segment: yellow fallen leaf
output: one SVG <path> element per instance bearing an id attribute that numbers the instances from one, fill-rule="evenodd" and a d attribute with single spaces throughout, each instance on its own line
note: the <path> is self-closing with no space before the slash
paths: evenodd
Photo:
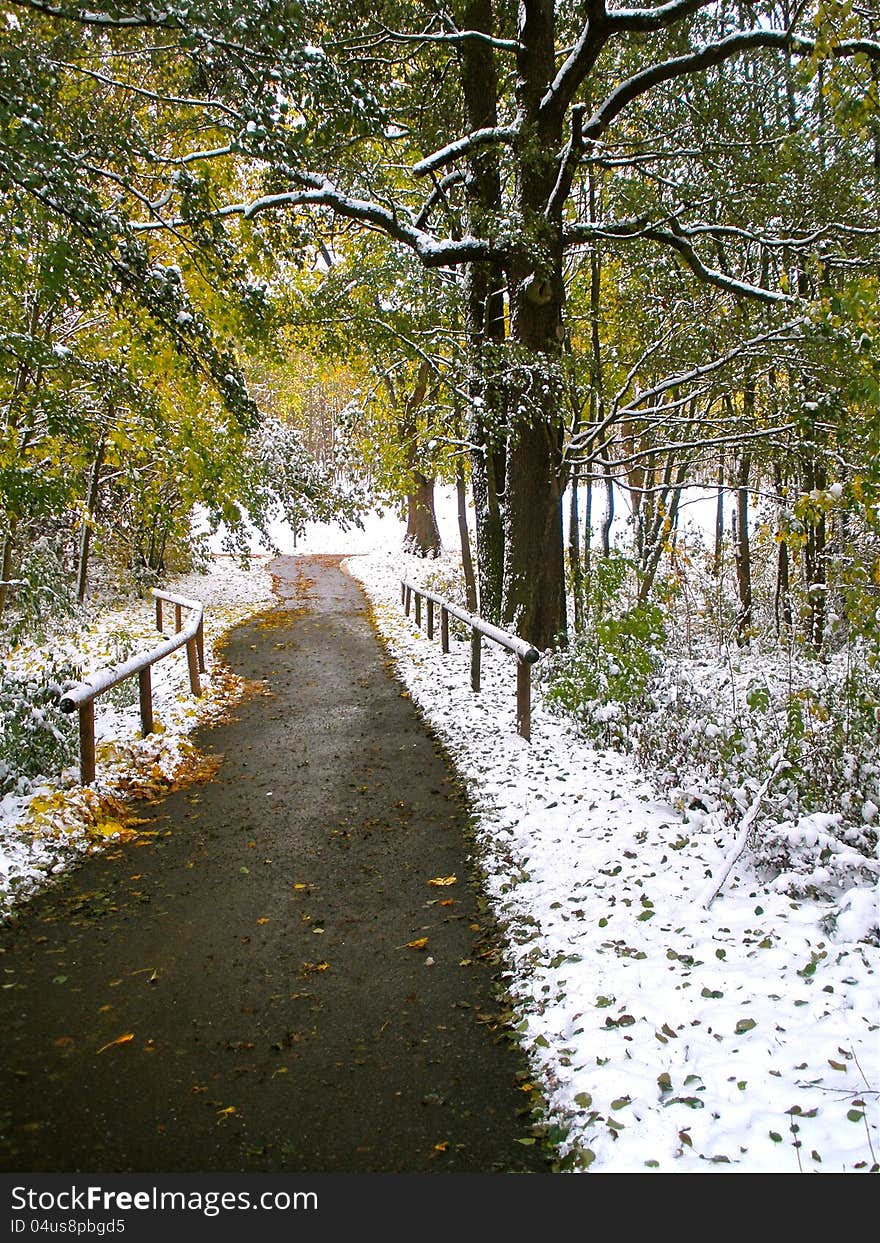
<path id="1" fill-rule="evenodd" d="M 406 943 L 405 947 L 417 950 L 424 949 L 428 943 L 428 937 L 422 937 Z"/>
<path id="2" fill-rule="evenodd" d="M 258 925 L 264 925 L 270 921 L 270 917 L 259 917 L 256 921 Z"/>
<path id="3" fill-rule="evenodd" d="M 457 883 L 457 878 L 454 874 L 446 877 L 437 877 L 428 880 L 428 884 L 435 887 L 446 887 Z"/>
<path id="4" fill-rule="evenodd" d="M 440 901 L 439 904 L 442 907 L 448 907 L 454 905 L 455 900 L 450 898 L 451 899 L 445 899 Z"/>
<path id="5" fill-rule="evenodd" d="M 439 1152 L 443 1152 L 447 1151 L 448 1147 L 449 1141 L 443 1141 L 434 1145 L 434 1151 Z"/>
<path id="6" fill-rule="evenodd" d="M 293 885 L 293 889 L 300 891 L 308 889 L 309 885 L 305 883 L 298 882 Z"/>
<path id="7" fill-rule="evenodd" d="M 218 1117 L 226 1117 L 236 1113 L 237 1111 L 236 1106 L 231 1106 L 224 1108 L 217 1111 Z"/>
<path id="8" fill-rule="evenodd" d="M 134 1032 L 129 1032 L 123 1034 L 119 1037 L 109 1042 L 97 1050 L 97 1055 L 110 1048 L 123 1045 L 133 1041 L 134 1037 Z"/>

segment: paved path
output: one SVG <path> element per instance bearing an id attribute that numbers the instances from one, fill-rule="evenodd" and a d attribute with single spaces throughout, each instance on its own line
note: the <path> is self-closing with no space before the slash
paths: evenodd
<path id="1" fill-rule="evenodd" d="M 371 628 L 364 597 L 335 557 L 290 557 L 273 562 L 282 607 L 233 631 L 226 654 L 232 667 L 247 677 L 265 679 L 272 692 L 241 704 L 235 721 L 202 734 L 199 745 L 225 757 L 214 781 L 177 792 L 149 808 L 153 845 L 127 845 L 90 860 L 24 909 L 15 924 L 1 931 L 0 1169 L 123 1172 L 546 1171 L 539 1148 L 516 1142 L 529 1134 L 520 1058 L 495 1019 L 491 947 L 467 866 L 467 812 L 453 774 L 398 683 Z M 458 884 L 438 889 L 428 879 L 452 875 Z M 407 947 L 427 936 L 425 950 Z"/>

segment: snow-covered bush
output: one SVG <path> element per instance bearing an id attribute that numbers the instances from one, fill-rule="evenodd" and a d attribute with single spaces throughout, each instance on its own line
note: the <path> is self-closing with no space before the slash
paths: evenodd
<path id="1" fill-rule="evenodd" d="M 0 793 L 26 792 L 32 779 L 58 773 L 76 760 L 78 742 L 75 719 L 62 714 L 58 705 L 62 692 L 78 678 L 77 670 L 66 662 L 57 661 L 47 654 L 44 664 L 36 673 L 14 670 L 7 664 L 0 665 Z"/>
<path id="2" fill-rule="evenodd" d="M 853 655 L 824 663 L 796 657 L 739 654 L 725 664 L 707 660 L 669 662 L 651 686 L 653 705 L 635 730 L 633 748 L 639 761 L 671 796 L 697 815 L 712 811 L 736 822 L 778 765 L 752 836 L 753 857 L 776 874 L 776 886 L 792 894 L 813 893 L 836 897 L 847 884 L 878 876 L 877 831 L 880 815 L 880 766 L 878 762 L 880 677 L 867 661 L 854 662 Z"/>
<path id="3" fill-rule="evenodd" d="M 64 567 L 62 555 L 55 543 L 46 536 L 35 540 L 24 553 L 17 573 L 3 620 L 3 628 L 10 640 L 15 641 L 23 635 L 39 639 L 44 638 L 52 624 L 62 617 L 70 616 L 77 611 L 77 603 L 69 576 Z"/>

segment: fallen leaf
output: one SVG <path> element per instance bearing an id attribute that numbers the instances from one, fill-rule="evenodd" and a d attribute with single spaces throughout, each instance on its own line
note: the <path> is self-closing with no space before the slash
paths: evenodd
<path id="1" fill-rule="evenodd" d="M 454 874 L 446 877 L 438 877 L 430 879 L 426 882 L 430 885 L 436 887 L 446 887 L 457 883 L 457 878 Z"/>
<path id="2" fill-rule="evenodd" d="M 256 921 L 258 925 L 263 925 L 270 922 L 270 917 L 259 917 Z"/>
<path id="3" fill-rule="evenodd" d="M 110 1048 L 123 1045 L 133 1041 L 134 1037 L 134 1032 L 128 1032 L 109 1042 L 97 1050 L 97 1055 Z"/>
<path id="4" fill-rule="evenodd" d="M 325 961 L 317 963 L 304 962 L 302 965 L 303 972 L 307 974 L 326 971 L 329 967 L 329 963 Z"/>
<path id="5" fill-rule="evenodd" d="M 230 1107 L 223 1108 L 217 1111 L 218 1117 L 227 1117 L 237 1112 L 236 1106 L 228 1106 Z"/>
<path id="6" fill-rule="evenodd" d="M 454 905 L 455 900 L 450 898 L 448 899 L 440 900 L 439 905 L 443 907 L 448 907 Z"/>
<path id="7" fill-rule="evenodd" d="M 428 943 L 428 937 L 422 937 L 408 942 L 405 947 L 417 950 L 424 949 Z"/>
<path id="8" fill-rule="evenodd" d="M 439 1152 L 443 1152 L 447 1151 L 448 1147 L 449 1141 L 443 1141 L 434 1145 L 434 1151 Z"/>

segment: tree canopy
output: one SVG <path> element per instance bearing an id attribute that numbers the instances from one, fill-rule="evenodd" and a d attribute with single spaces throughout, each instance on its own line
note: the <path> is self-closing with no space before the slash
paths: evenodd
<path id="1" fill-rule="evenodd" d="M 305 269 L 344 271 L 392 303 L 408 280 L 425 283 L 417 298 L 456 339 L 455 350 L 423 348 L 438 387 L 460 399 L 476 506 L 481 609 L 543 647 L 554 643 L 566 627 L 561 499 L 570 480 L 622 479 L 635 501 L 645 575 L 675 494 L 714 473 L 722 449 L 736 465 L 731 485 L 743 485 L 765 451 L 783 466 L 779 494 L 809 481 L 821 491 L 830 460 L 863 498 L 876 495 L 872 434 L 851 435 L 854 409 L 872 402 L 877 373 L 871 304 L 877 281 L 879 11 L 847 2 L 679 0 L 615 9 L 604 1 L 436 4 L 273 0 L 79 5 L 7 0 L 0 56 L 0 173 L 13 247 L 4 260 L 6 272 L 35 270 L 37 220 L 46 238 L 41 279 L 85 310 L 99 299 L 161 358 L 165 347 L 245 432 L 258 422 L 239 343 L 246 329 L 271 333 L 276 294 Z M 379 234 L 388 259 L 357 270 L 362 237 Z M 36 350 L 36 322 L 23 333 Z"/>

